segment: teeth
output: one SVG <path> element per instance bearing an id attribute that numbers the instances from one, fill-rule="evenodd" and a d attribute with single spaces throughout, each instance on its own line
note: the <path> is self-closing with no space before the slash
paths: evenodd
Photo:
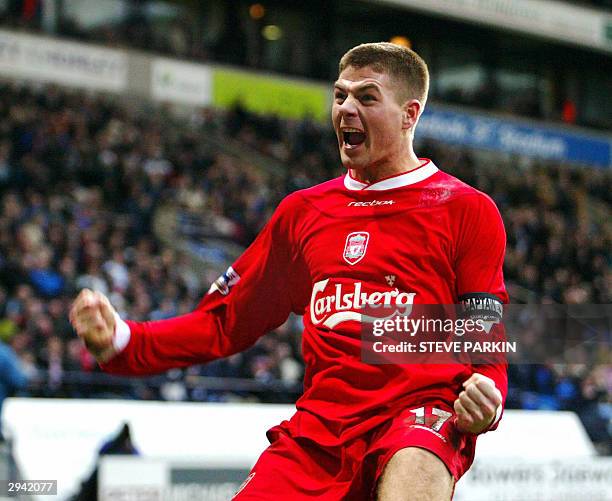
<path id="1" fill-rule="evenodd" d="M 360 130 L 355 128 L 345 127 L 347 128 L 342 128 L 342 131 L 345 132 L 359 132 L 357 133 L 363 132 Z"/>

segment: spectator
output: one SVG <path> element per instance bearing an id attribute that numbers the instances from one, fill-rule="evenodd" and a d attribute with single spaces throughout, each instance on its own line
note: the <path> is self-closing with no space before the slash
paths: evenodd
<path id="1" fill-rule="evenodd" d="M 19 359 L 11 347 L 0 341 L 0 417 L 2 412 L 2 405 L 5 399 L 16 391 L 25 388 L 28 382 L 26 373 L 22 367 Z M 4 441 L 4 436 L 0 428 L 0 441 Z"/>

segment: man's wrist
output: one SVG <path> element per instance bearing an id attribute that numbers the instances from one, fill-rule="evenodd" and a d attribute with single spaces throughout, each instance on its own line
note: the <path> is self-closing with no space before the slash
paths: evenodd
<path id="1" fill-rule="evenodd" d="M 115 353 L 120 353 L 126 347 L 129 342 L 131 334 L 130 328 L 126 322 L 121 319 L 119 315 L 115 312 L 114 314 L 115 318 L 115 329 L 112 343 Z"/>
<path id="2" fill-rule="evenodd" d="M 500 420 L 503 409 L 503 405 L 499 404 L 497 407 L 495 415 L 490 423 L 485 430 L 485 431 L 490 429 L 495 426 L 498 422 Z"/>
<path id="3" fill-rule="evenodd" d="M 103 364 L 107 363 L 116 355 L 122 351 L 127 345 L 130 339 L 131 333 L 130 329 L 127 323 L 121 319 L 119 315 L 114 311 L 115 324 L 111 344 L 105 349 L 94 354 L 95 357 L 98 363 Z"/>

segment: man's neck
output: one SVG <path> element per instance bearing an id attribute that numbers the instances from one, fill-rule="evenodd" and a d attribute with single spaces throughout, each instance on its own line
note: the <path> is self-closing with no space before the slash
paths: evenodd
<path id="1" fill-rule="evenodd" d="M 406 161 L 393 165 L 387 165 L 383 166 L 379 165 L 375 165 L 361 169 L 349 169 L 350 176 L 357 181 L 367 184 L 372 184 L 384 179 L 399 175 L 414 170 L 422 165 L 421 160 L 413 153 Z"/>

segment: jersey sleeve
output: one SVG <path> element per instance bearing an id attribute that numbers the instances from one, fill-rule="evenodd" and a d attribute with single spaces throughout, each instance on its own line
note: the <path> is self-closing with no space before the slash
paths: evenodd
<path id="1" fill-rule="evenodd" d="M 183 316 L 157 321 L 142 322 L 126 321 L 129 328 L 129 340 L 123 350 L 102 366 L 105 371 L 118 374 L 133 375 L 155 374 L 166 370 L 210 361 L 237 353 L 253 345 L 259 337 L 282 324 L 292 311 L 299 314 L 303 313 L 310 289 L 310 280 L 299 254 L 293 237 L 297 211 L 295 197 L 290 196 L 281 203 L 270 220 L 253 243 L 224 274 L 215 282 L 194 311 Z"/>
<path id="2" fill-rule="evenodd" d="M 461 216 L 461 222 L 456 253 L 455 266 L 457 294 L 459 300 L 466 295 L 481 293 L 494 295 L 503 303 L 507 303 L 508 299 L 503 277 L 503 263 L 505 254 L 506 234 L 501 216 L 493 201 L 485 195 L 479 193 L 475 195 L 464 197 L 470 201 L 466 205 Z"/>
<path id="3" fill-rule="evenodd" d="M 506 241 L 506 234 L 501 216 L 493 201 L 487 195 L 478 192 L 465 197 L 463 210 L 461 214 L 455 264 L 457 298 L 460 303 L 474 305 L 481 305 L 494 315 L 503 310 L 503 304 L 508 303 L 508 295 L 504 284 L 503 269 Z M 473 371 L 490 377 L 502 394 L 502 406 L 498 411 L 495 419 L 489 429 L 493 429 L 497 427 L 506 399 L 508 386 L 506 358 L 502 356 L 492 356 L 489 363 L 473 364 Z M 500 339 L 506 339 L 500 314 L 498 324 L 493 325 L 493 335 Z"/>

